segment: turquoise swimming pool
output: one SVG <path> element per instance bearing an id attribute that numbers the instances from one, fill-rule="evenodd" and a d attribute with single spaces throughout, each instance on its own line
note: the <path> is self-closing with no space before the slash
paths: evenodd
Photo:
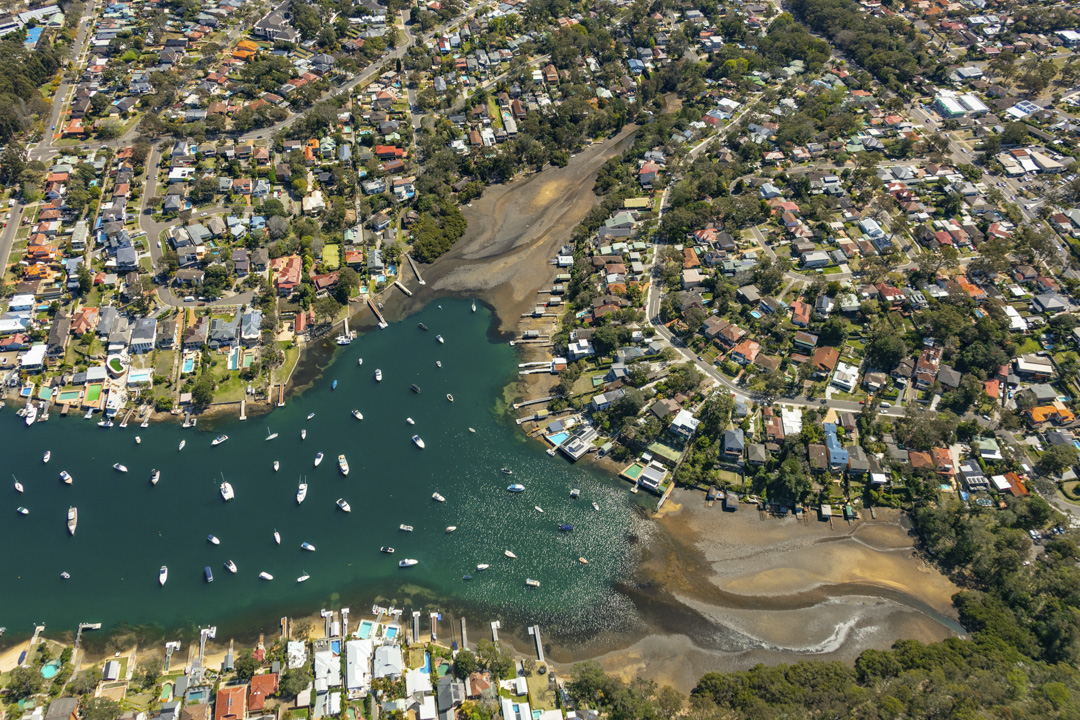
<path id="1" fill-rule="evenodd" d="M 183 374 L 191 374 L 194 370 L 194 357 L 186 357 L 183 362 L 182 371 Z"/>
<path id="2" fill-rule="evenodd" d="M 371 621 L 364 620 L 360 624 L 357 632 L 359 639 L 368 639 L 371 635 L 373 624 Z"/>
<path id="3" fill-rule="evenodd" d="M 552 445 L 557 447 L 563 443 L 569 437 L 569 433 L 564 432 L 561 432 L 546 436 L 547 440 L 552 443 Z"/>
<path id="4" fill-rule="evenodd" d="M 56 675 L 59 670 L 59 665 L 55 663 L 48 663 L 41 668 L 41 674 L 44 679 L 50 679 Z"/>
<path id="5" fill-rule="evenodd" d="M 395 638 L 398 632 L 398 628 L 395 626 L 387 626 L 385 633 L 385 637 L 389 639 Z"/>

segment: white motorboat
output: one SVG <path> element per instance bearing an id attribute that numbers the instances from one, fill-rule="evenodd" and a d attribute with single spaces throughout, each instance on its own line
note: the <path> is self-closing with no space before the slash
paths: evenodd
<path id="1" fill-rule="evenodd" d="M 399 561 L 399 568 L 405 568 L 414 566 L 419 563 L 417 560 L 408 558 L 406 558 Z"/>
<path id="2" fill-rule="evenodd" d="M 574 487 L 571 491 L 570 495 L 571 499 L 578 499 L 580 496 L 580 489 Z"/>
<path id="3" fill-rule="evenodd" d="M 75 534 L 78 518 L 77 508 L 73 506 L 70 506 L 67 515 L 67 527 L 71 536 Z"/>
<path id="4" fill-rule="evenodd" d="M 306 497 L 308 490 L 308 484 L 303 482 L 299 484 L 298 490 L 296 496 L 296 501 L 298 505 L 303 503 Z"/>
<path id="5" fill-rule="evenodd" d="M 69 485 L 72 484 L 73 480 L 72 476 L 66 471 L 62 471 L 59 473 L 59 477 L 64 483 Z"/>
<path id="6" fill-rule="evenodd" d="M 42 460 L 43 463 L 47 463 L 50 461 L 51 457 L 51 451 L 48 450 L 44 452 Z"/>
<path id="7" fill-rule="evenodd" d="M 17 508 L 17 512 L 22 515 L 29 515 L 29 510 L 25 507 L 21 506 Z"/>
<path id="8" fill-rule="evenodd" d="M 504 550 L 504 555 L 508 558 L 512 559 L 516 559 L 518 557 L 512 551 L 508 550 L 506 550 L 505 552 Z"/>
<path id="9" fill-rule="evenodd" d="M 536 588 L 540 588 L 540 583 L 538 580 L 527 578 L 525 582 L 526 586 Z"/>
<path id="10" fill-rule="evenodd" d="M 316 551 L 316 547 L 308 542 L 304 542 L 300 545 L 303 550 L 312 552 Z"/>
<path id="11" fill-rule="evenodd" d="M 70 575 L 67 571 L 63 571 L 60 576 L 61 576 L 61 578 L 65 580 L 70 579 Z"/>
<path id="12" fill-rule="evenodd" d="M 159 578 L 158 576 L 159 585 L 162 586 L 167 582 L 168 576 L 168 570 L 167 566 L 163 565 L 159 571 Z"/>
<path id="13" fill-rule="evenodd" d="M 519 493 L 524 491 L 525 487 L 519 483 L 515 483 L 508 486 L 507 491 L 514 493 Z"/>
<path id="14" fill-rule="evenodd" d="M 211 442 L 211 446 L 216 446 L 221 444 L 225 442 L 229 439 L 227 435 L 223 434 L 218 436 Z"/>
<path id="15" fill-rule="evenodd" d="M 445 502 L 445 497 L 440 494 L 436 492 L 432 494 L 432 499 L 438 502 Z"/>
<path id="16" fill-rule="evenodd" d="M 400 530 L 406 532 L 412 532 L 414 528 L 412 527 L 414 526 L 404 524 L 400 524 L 399 527 Z"/>
<path id="17" fill-rule="evenodd" d="M 26 408 L 24 419 L 26 426 L 31 426 L 36 421 L 38 412 L 37 407 L 33 403 L 29 403 Z"/>
<path id="18" fill-rule="evenodd" d="M 393 554 L 396 550 L 392 547 L 387 546 L 383 546 L 380 548 L 380 552 L 389 554 Z"/>
<path id="19" fill-rule="evenodd" d="M 345 455 L 341 453 L 338 457 L 339 472 L 344 476 L 348 476 L 350 468 Z"/>
<path id="20" fill-rule="evenodd" d="M 471 306 L 471 310 L 474 314 L 476 311 L 476 305 L 475 301 L 473 301 Z"/>
<path id="21" fill-rule="evenodd" d="M 514 473 L 513 472 L 510 468 L 504 467 L 505 468 L 501 468 L 501 472 L 504 474 L 508 475 L 512 475 Z"/>
<path id="22" fill-rule="evenodd" d="M 534 509 L 541 513 L 544 513 L 544 510 L 539 506 L 534 506 Z"/>
<path id="23" fill-rule="evenodd" d="M 225 562 L 224 565 L 230 572 L 234 574 L 237 573 L 237 567 L 235 563 L 230 559 Z"/>
<path id="24" fill-rule="evenodd" d="M 474 428 L 470 427 L 468 429 L 470 433 L 476 433 L 476 431 Z"/>
<path id="25" fill-rule="evenodd" d="M 355 419 L 362 421 L 364 418 L 362 413 L 357 409 L 352 409 L 351 413 Z"/>
<path id="26" fill-rule="evenodd" d="M 273 468 L 275 472 L 279 471 L 280 465 L 279 461 L 275 460 L 273 463 Z"/>
<path id="27" fill-rule="evenodd" d="M 363 364 L 363 358 L 361 357 L 362 358 L 358 358 L 358 366 L 362 366 Z"/>
<path id="28" fill-rule="evenodd" d="M 150 483 L 155 486 L 159 482 L 161 473 L 158 469 L 153 469 L 150 479 Z"/>
<path id="29" fill-rule="evenodd" d="M 454 532 L 457 528 L 457 526 L 450 525 L 452 526 L 447 526 L 445 529 L 445 533 L 449 534 Z"/>
<path id="30" fill-rule="evenodd" d="M 186 444 L 186 440 L 181 440 L 178 446 L 178 452 L 183 450 Z"/>
<path id="31" fill-rule="evenodd" d="M 275 529 L 273 533 L 273 537 L 277 545 L 281 545 L 281 537 L 279 532 Z"/>
<path id="32" fill-rule="evenodd" d="M 445 342 L 441 334 L 437 334 L 436 336 L 436 340 L 441 344 Z"/>
<path id="33" fill-rule="evenodd" d="M 312 412 L 307 415 L 307 420 L 310 420 L 314 418 L 315 414 L 315 412 Z"/>
<path id="34" fill-rule="evenodd" d="M 141 436 L 136 436 L 135 438 L 135 442 L 137 445 L 141 444 Z"/>
<path id="35" fill-rule="evenodd" d="M 593 501 L 592 504 L 593 509 L 598 512 L 600 511 L 600 508 L 597 502 Z"/>
<path id="36" fill-rule="evenodd" d="M 307 435 L 307 432 L 305 427 L 304 429 L 302 429 L 300 434 L 301 438 L 301 440 L 305 440 Z"/>
<path id="37" fill-rule="evenodd" d="M 453 403 L 454 401 L 452 394 L 448 393 L 447 393 L 446 397 L 449 402 Z"/>
<path id="38" fill-rule="evenodd" d="M 425 443 L 419 435 L 412 436 L 412 441 L 421 449 L 425 449 Z"/>
<path id="39" fill-rule="evenodd" d="M 128 472 L 128 468 L 120 463 L 114 463 L 113 468 L 116 472 L 126 473 Z"/>
<path id="40" fill-rule="evenodd" d="M 310 578 L 310 576 L 305 570 L 302 575 L 297 578 L 297 583 L 302 583 L 306 581 Z"/>
<path id="41" fill-rule="evenodd" d="M 374 377 L 377 382 L 381 382 L 383 378 L 383 375 L 381 369 L 376 369 L 374 375 Z"/>
<path id="42" fill-rule="evenodd" d="M 265 441 L 270 441 L 276 439 L 279 435 L 279 434 L 275 432 L 271 432 L 269 427 L 267 428 L 268 432 L 268 436 L 265 439 Z"/>
<path id="43" fill-rule="evenodd" d="M 230 482 L 221 482 L 220 488 L 220 492 L 222 496 L 225 501 L 230 501 L 234 499 L 235 495 L 234 490 Z"/>
<path id="44" fill-rule="evenodd" d="M 485 563 L 481 563 L 476 566 L 478 571 L 482 571 L 487 570 L 490 566 L 491 565 Z"/>
<path id="45" fill-rule="evenodd" d="M 274 576 L 269 573 L 264 571 L 259 573 L 259 578 L 266 581 L 272 581 Z"/>
<path id="46" fill-rule="evenodd" d="M 215 545 L 220 545 L 220 539 L 210 533 L 207 537 L 207 541 Z"/>
<path id="47" fill-rule="evenodd" d="M 351 512 L 351 507 L 348 502 L 343 499 L 345 498 L 339 498 L 336 502 L 338 508 L 347 513 Z"/>
<path id="48" fill-rule="evenodd" d="M 314 467 L 318 467 L 321 463 L 324 457 L 324 453 L 320 451 L 317 454 L 314 460 Z"/>
<path id="49" fill-rule="evenodd" d="M 407 417 L 406 419 L 406 423 L 410 425 L 415 425 L 415 421 L 410 417 Z"/>
<path id="50" fill-rule="evenodd" d="M 436 363 L 437 368 L 442 368 L 442 364 L 440 360 L 437 360 Z"/>

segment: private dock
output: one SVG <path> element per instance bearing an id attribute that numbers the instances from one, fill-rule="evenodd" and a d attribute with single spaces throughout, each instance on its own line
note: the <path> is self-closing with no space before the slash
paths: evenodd
<path id="1" fill-rule="evenodd" d="M 406 255 L 407 260 L 408 260 L 413 271 L 418 281 L 419 285 L 423 286 L 427 284 L 423 279 L 415 262 L 409 255 Z"/>
<path id="2" fill-rule="evenodd" d="M 410 297 L 414 294 L 399 280 L 395 280 L 393 284 L 399 288 L 403 292 Z"/>
<path id="3" fill-rule="evenodd" d="M 468 639 L 467 635 L 466 620 L 464 616 L 460 620 L 461 649 L 468 649 Z"/>
<path id="4" fill-rule="evenodd" d="M 437 624 L 441 614 L 437 612 L 430 613 L 431 639 L 433 643 L 437 641 Z"/>
<path id="5" fill-rule="evenodd" d="M 539 663 L 545 663 L 545 659 L 539 627 L 538 625 L 533 625 L 528 628 L 528 634 L 533 637 L 536 652 Z"/>
<path id="6" fill-rule="evenodd" d="M 384 329 L 388 327 L 388 323 L 387 323 L 375 302 L 370 298 L 366 301 L 377 318 L 380 329 Z"/>
<path id="7" fill-rule="evenodd" d="M 246 399 L 242 399 L 240 402 L 240 408 L 239 421 L 246 421 L 247 417 L 246 416 Z"/>
<path id="8" fill-rule="evenodd" d="M 129 421 L 135 413 L 135 409 L 133 408 L 128 411 L 123 420 L 120 424 L 120 427 L 123 428 L 127 427 Z"/>
<path id="9" fill-rule="evenodd" d="M 284 398 L 285 383 L 281 383 L 279 386 L 279 393 L 277 407 L 284 407 L 285 403 Z"/>
<path id="10" fill-rule="evenodd" d="M 412 643 L 419 643 L 420 623 L 420 611 L 413 611 L 412 616 Z"/>
<path id="11" fill-rule="evenodd" d="M 554 395 L 546 397 L 536 399 L 528 400 L 518 403 L 513 403 L 513 408 L 516 409 L 527 406 L 535 404 L 547 403 L 555 399 Z"/>
<path id="12" fill-rule="evenodd" d="M 501 622 L 497 620 L 490 622 L 491 633 L 492 635 L 492 642 L 499 643 L 498 635 L 498 631 L 501 627 Z"/>

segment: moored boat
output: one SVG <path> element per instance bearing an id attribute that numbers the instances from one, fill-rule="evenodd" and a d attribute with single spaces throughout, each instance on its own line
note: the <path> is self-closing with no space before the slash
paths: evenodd
<path id="1" fill-rule="evenodd" d="M 345 455 L 341 453 L 338 457 L 339 470 L 343 476 L 348 476 L 350 469 Z"/>
<path id="2" fill-rule="evenodd" d="M 362 366 L 363 364 L 363 358 L 361 357 L 362 358 L 358 358 L 358 366 Z"/>
<path id="3" fill-rule="evenodd" d="M 490 566 L 491 565 L 485 563 L 481 563 L 476 566 L 478 571 L 482 571 L 487 570 Z"/>
<path id="4" fill-rule="evenodd" d="M 573 524 L 563 523 L 558 526 L 560 531 L 568 532 L 574 530 Z"/>
<path id="5" fill-rule="evenodd" d="M 420 322 L 418 324 L 418 328 L 427 332 L 428 328 L 424 323 Z"/>
<path id="6" fill-rule="evenodd" d="M 432 499 L 438 502 L 445 502 L 445 497 L 440 494 L 436 492 L 432 494 Z"/>
<path id="7" fill-rule="evenodd" d="M 421 393 L 421 388 L 415 383 L 410 386 L 411 391 L 418 394 Z"/>
<path id="8" fill-rule="evenodd" d="M 277 545 L 281 545 L 281 537 L 279 532 L 275 529 L 273 533 L 273 537 Z"/>
<path id="9" fill-rule="evenodd" d="M 504 467 L 500 469 L 502 473 L 507 475 L 511 475 L 513 471 L 510 468 Z"/>
<path id="10" fill-rule="evenodd" d="M 67 571 L 63 571 L 60 575 L 61 578 L 65 580 L 70 579 L 70 575 Z"/>
<path id="11" fill-rule="evenodd" d="M 314 418 L 315 414 L 315 412 L 312 412 L 307 415 L 307 420 L 310 420 Z"/>
<path id="12" fill-rule="evenodd" d="M 419 435 L 412 436 L 412 440 L 419 448 L 424 449 L 425 447 L 425 443 Z"/>
<path id="13" fill-rule="evenodd" d="M 279 434 L 275 432 L 271 432 L 269 427 L 266 429 L 268 430 L 268 434 L 266 438 L 265 437 L 265 441 L 270 441 L 277 438 Z"/>
<path id="14" fill-rule="evenodd" d="M 42 461 L 43 463 L 47 463 L 50 461 L 51 457 L 51 451 L 47 450 L 46 450 L 43 455 Z"/>
<path id="15" fill-rule="evenodd" d="M 472 303 L 471 308 L 471 310 L 474 314 L 476 311 L 476 306 L 475 299 Z"/>
<path id="16" fill-rule="evenodd" d="M 29 403 L 26 408 L 24 419 L 26 426 L 31 426 L 36 421 L 38 412 L 37 407 L 33 403 Z"/>
<path id="17" fill-rule="evenodd" d="M 317 467 L 320 465 L 324 457 L 324 453 L 320 451 L 317 454 L 314 460 L 314 466 Z"/>
<path id="18" fill-rule="evenodd" d="M 78 518 L 78 512 L 76 507 L 70 505 L 67 515 L 67 529 L 69 530 L 69 534 L 73 536 L 76 530 Z"/>
<path id="19" fill-rule="evenodd" d="M 220 488 L 220 492 L 223 498 L 227 502 L 233 500 L 235 496 L 234 490 L 230 482 L 221 482 Z"/>
<path id="20" fill-rule="evenodd" d="M 509 550 L 505 550 L 504 555 L 508 558 L 512 559 L 516 559 L 517 558 L 516 554 Z"/>
<path id="21" fill-rule="evenodd" d="M 539 506 L 534 506 L 534 509 L 541 513 L 544 513 L 544 510 Z"/>
<path id="22" fill-rule="evenodd" d="M 580 564 L 588 564 L 588 560 L 587 559 L 583 557 L 579 557 L 578 559 Z"/>
<path id="23" fill-rule="evenodd" d="M 436 335 L 436 340 L 441 344 L 445 342 L 443 338 L 440 333 L 440 335 Z"/>
<path id="24" fill-rule="evenodd" d="M 364 418 L 362 413 L 357 409 L 352 409 L 351 413 L 355 419 L 362 421 Z"/>
<path id="25" fill-rule="evenodd" d="M 301 438 L 301 440 L 305 440 L 307 435 L 307 432 L 305 427 L 304 429 L 302 429 L 300 434 Z"/>
<path id="26" fill-rule="evenodd" d="M 29 511 L 26 507 L 20 506 L 17 508 L 17 512 L 22 515 L 29 515 Z"/>
<path id="27" fill-rule="evenodd" d="M 351 512 L 351 507 L 348 502 L 343 499 L 345 498 L 339 498 L 336 502 L 338 508 L 347 513 Z"/>
<path id="28" fill-rule="evenodd" d="M 279 471 L 280 465 L 279 461 L 275 460 L 273 463 L 273 469 L 275 472 Z"/>
<path id="29" fill-rule="evenodd" d="M 540 588 L 540 583 L 538 580 L 527 578 L 525 582 L 526 586 L 536 588 Z"/>
<path id="30" fill-rule="evenodd" d="M 449 393 L 447 393 L 446 397 L 449 402 L 453 403 L 454 401 L 453 395 Z"/>
<path id="31" fill-rule="evenodd" d="M 221 444 L 225 442 L 229 439 L 227 435 L 223 434 L 218 436 L 211 442 L 211 446 L 216 446 Z"/>
<path id="32" fill-rule="evenodd" d="M 204 566 L 204 572 L 205 582 L 209 583 L 213 582 L 213 575 L 210 566 Z"/>
<path id="33" fill-rule="evenodd" d="M 404 524 L 400 524 L 399 526 L 399 530 L 407 532 L 412 532 L 413 530 L 413 526 Z"/>
<path id="34" fill-rule="evenodd" d="M 441 360 L 437 360 L 436 363 L 437 368 L 442 368 L 442 365 Z"/>
<path id="35" fill-rule="evenodd" d="M 415 421 L 410 417 L 407 417 L 406 419 L 406 423 L 410 425 L 415 425 Z"/>
<path id="36" fill-rule="evenodd" d="M 305 571 L 304 570 L 303 574 L 298 577 L 296 582 L 298 583 L 302 583 L 310 579 L 310 575 Z"/>
<path id="37" fill-rule="evenodd" d="M 136 436 L 135 439 L 135 443 L 138 444 L 136 445 L 141 444 L 141 436 Z"/>
<path id="38" fill-rule="evenodd" d="M 126 473 L 128 472 L 128 468 L 120 463 L 114 463 L 113 468 L 116 472 Z"/>
<path id="39" fill-rule="evenodd" d="M 576 499 L 580 497 L 580 489 L 574 487 L 571 491 L 570 495 L 571 499 Z"/>
<path id="40" fill-rule="evenodd" d="M 220 545 L 220 539 L 212 534 L 207 535 L 207 541 L 215 545 Z"/>
<path id="41" fill-rule="evenodd" d="M 316 551 L 316 547 L 308 542 L 304 542 L 300 545 L 303 550 L 312 552 Z"/>
<path id="42" fill-rule="evenodd" d="M 150 483 L 155 486 L 159 482 L 160 478 L 160 471 L 155 468 L 152 472 L 150 479 Z"/>
<path id="43" fill-rule="evenodd" d="M 455 532 L 457 528 L 457 526 L 450 525 L 452 526 L 447 526 L 445 529 L 445 533 L 449 534 Z"/>
<path id="44" fill-rule="evenodd" d="M 518 493 L 523 492 L 526 488 L 521 484 L 515 483 L 508 486 L 507 491 L 514 493 Z"/>
<path id="45" fill-rule="evenodd" d="M 115 424 L 109 419 L 105 419 L 97 423 L 98 427 L 105 428 L 105 429 L 112 428 Z"/>
<path id="46" fill-rule="evenodd" d="M 374 377 L 377 382 L 381 382 L 382 381 L 383 375 L 381 369 L 376 369 L 374 375 Z"/>
<path id="47" fill-rule="evenodd" d="M 186 444 L 186 440 L 181 440 L 178 446 L 178 452 L 183 450 Z"/>
<path id="48" fill-rule="evenodd" d="M 73 480 L 72 476 L 65 470 L 60 472 L 59 475 L 60 480 L 69 485 L 72 484 Z"/>
<path id="49" fill-rule="evenodd" d="M 159 575 L 158 577 L 159 585 L 162 586 L 167 582 L 168 576 L 168 570 L 167 566 L 163 565 L 159 570 Z"/>
<path id="50" fill-rule="evenodd" d="M 308 489 L 308 484 L 303 482 L 299 484 L 298 490 L 296 496 L 296 501 L 298 505 L 303 503 L 303 502 L 306 497 Z"/>
<path id="51" fill-rule="evenodd" d="M 598 512 L 600 511 L 600 507 L 597 502 L 593 501 L 591 504 L 594 510 Z"/>
<path id="52" fill-rule="evenodd" d="M 399 568 L 405 568 L 414 566 L 419 563 L 416 559 L 406 558 L 399 561 Z"/>
<path id="53" fill-rule="evenodd" d="M 24 487 L 21 482 L 16 479 L 14 481 L 14 490 L 19 493 L 24 493 Z"/>
<path id="54" fill-rule="evenodd" d="M 263 571 L 259 573 L 259 578 L 266 581 L 272 581 L 274 577 L 270 573 Z"/>
<path id="55" fill-rule="evenodd" d="M 224 565 L 230 572 L 234 574 L 237 573 L 237 567 L 235 563 L 230 559 L 225 562 Z"/>
<path id="56" fill-rule="evenodd" d="M 392 547 L 388 546 L 383 546 L 380 548 L 380 552 L 389 554 L 393 554 L 396 550 Z"/>
<path id="57" fill-rule="evenodd" d="M 338 381 L 336 379 L 332 381 L 332 390 L 336 390 L 336 389 L 338 385 Z"/>

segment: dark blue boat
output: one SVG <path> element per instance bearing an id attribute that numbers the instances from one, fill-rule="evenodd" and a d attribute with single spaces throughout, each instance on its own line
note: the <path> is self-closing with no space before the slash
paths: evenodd
<path id="1" fill-rule="evenodd" d="M 213 577 L 212 572 L 210 566 L 205 566 L 204 571 L 205 579 L 207 583 L 213 582 Z"/>
<path id="2" fill-rule="evenodd" d="M 562 531 L 573 531 L 574 528 L 573 525 L 564 523 L 559 525 L 559 529 Z"/>
<path id="3" fill-rule="evenodd" d="M 468 581 L 472 579 L 472 576 L 470 575 L 465 575 L 464 577 L 463 575 L 463 580 Z"/>

